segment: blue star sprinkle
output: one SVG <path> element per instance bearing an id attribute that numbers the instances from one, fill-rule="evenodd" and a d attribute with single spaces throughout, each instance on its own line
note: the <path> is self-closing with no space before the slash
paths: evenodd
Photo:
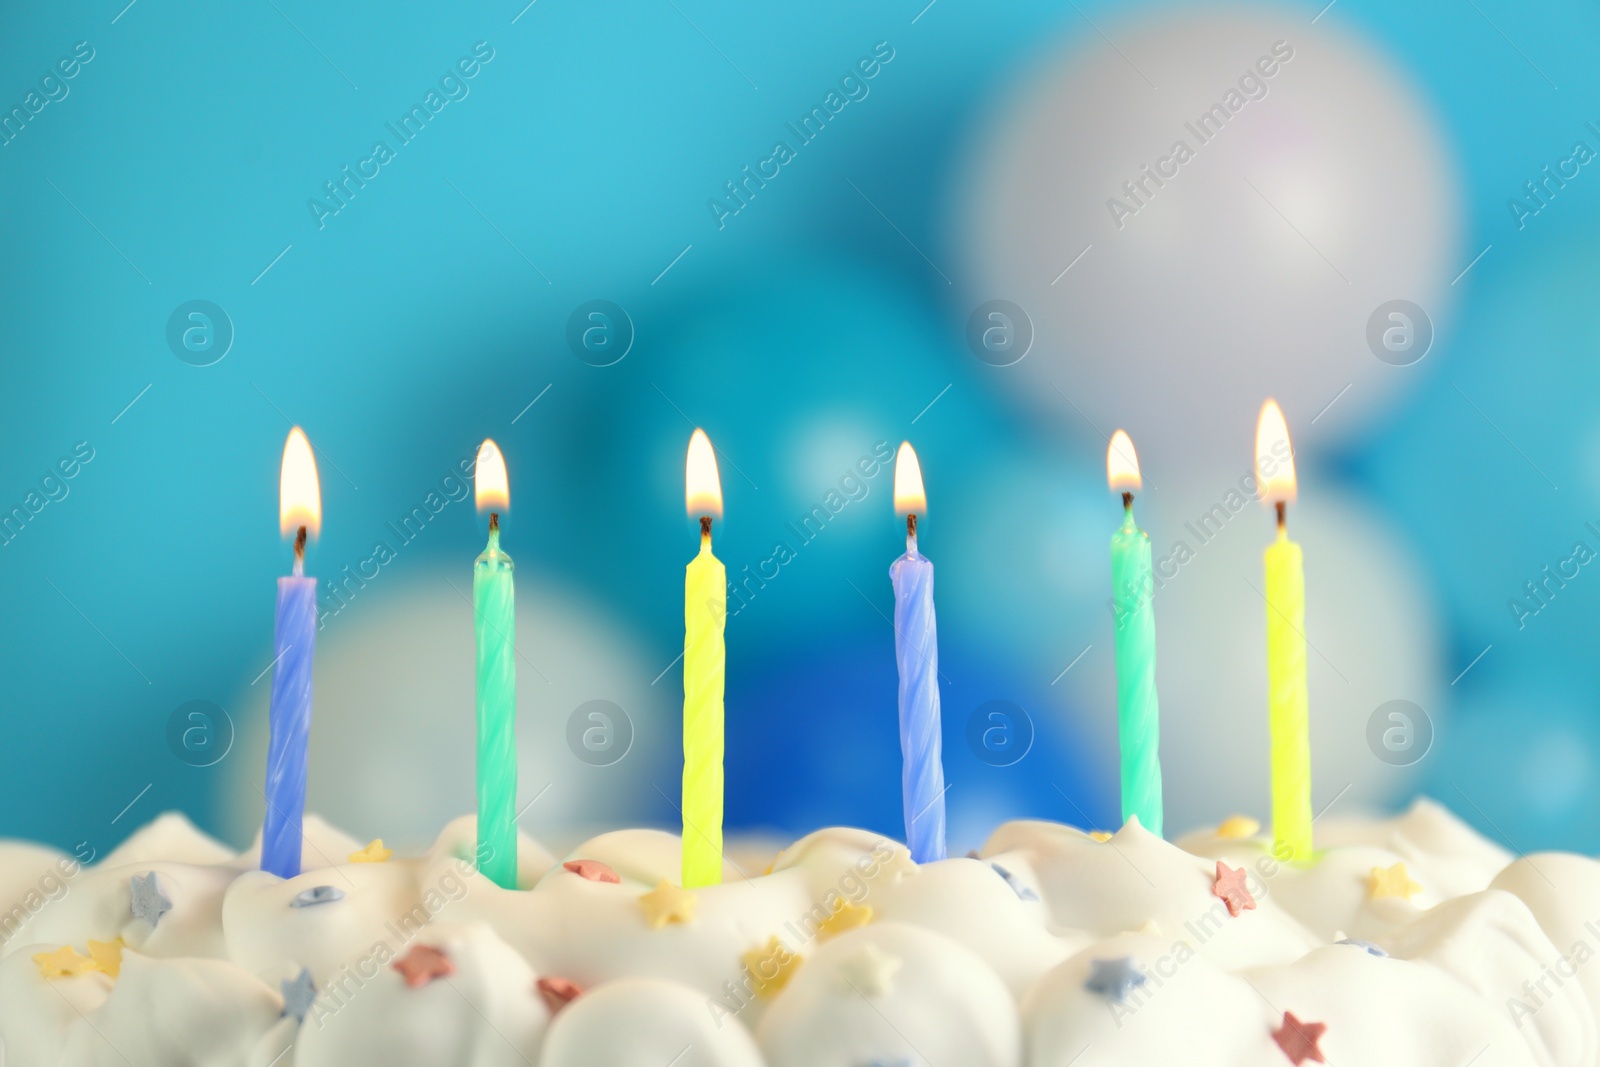
<path id="1" fill-rule="evenodd" d="M 155 872 L 149 872 L 142 876 L 133 876 L 130 881 L 131 893 L 131 912 L 134 917 L 143 919 L 154 928 L 164 914 L 172 909 L 173 905 L 170 899 L 161 891 Z"/>
<path id="2" fill-rule="evenodd" d="M 1000 876 L 1022 901 L 1036 901 L 1040 898 L 1032 889 L 1021 882 L 1011 871 L 997 863 L 991 863 L 990 865 L 996 873 Z"/>
<path id="3" fill-rule="evenodd" d="M 306 890 L 294 897 L 289 906 L 296 908 L 304 908 L 326 903 L 335 902 L 345 897 L 344 891 L 336 887 L 328 885 L 319 885 Z"/>
<path id="4" fill-rule="evenodd" d="M 1125 1002 L 1130 991 L 1147 984 L 1147 976 L 1138 970 L 1132 957 L 1122 957 L 1114 960 L 1102 960 L 1096 959 L 1091 961 L 1092 972 L 1085 984 L 1086 989 L 1103 995 L 1119 1003 Z"/>
<path id="5" fill-rule="evenodd" d="M 303 1022 L 317 996 L 316 988 L 310 970 L 303 968 L 294 980 L 283 980 L 280 984 L 284 1005 L 282 1013 L 283 1017 L 293 1016 L 298 1022 Z"/>
<path id="6" fill-rule="evenodd" d="M 1377 945 L 1365 940 L 1353 938 L 1346 938 L 1335 943 L 1343 945 L 1350 945 L 1361 948 L 1374 957 L 1384 958 L 1389 955 L 1386 951 Z"/>

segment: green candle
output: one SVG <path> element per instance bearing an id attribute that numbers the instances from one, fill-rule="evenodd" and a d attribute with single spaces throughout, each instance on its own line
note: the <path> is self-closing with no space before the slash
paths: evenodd
<path id="1" fill-rule="evenodd" d="M 476 649 L 477 785 L 478 800 L 477 857 L 480 872 L 502 888 L 517 888 L 517 831 L 515 819 L 517 768 L 515 733 L 514 597 L 513 560 L 500 549 L 499 510 L 509 506 L 508 484 L 503 457 L 491 439 L 480 447 L 474 476 L 478 509 L 491 511 L 488 545 L 474 566 L 473 595 Z"/>
<path id="2" fill-rule="evenodd" d="M 1114 635 L 1121 762 L 1122 811 L 1124 822 L 1136 815 L 1143 827 L 1160 837 L 1163 832 L 1163 805 L 1159 753 L 1159 713 L 1155 674 L 1155 632 L 1151 598 L 1153 593 L 1152 553 L 1148 536 L 1135 523 L 1132 506 L 1133 491 L 1142 487 L 1136 454 L 1128 435 L 1120 429 L 1113 436 L 1107 454 L 1108 482 L 1113 490 L 1122 490 L 1125 518 L 1111 540 L 1111 558 L 1114 593 Z"/>

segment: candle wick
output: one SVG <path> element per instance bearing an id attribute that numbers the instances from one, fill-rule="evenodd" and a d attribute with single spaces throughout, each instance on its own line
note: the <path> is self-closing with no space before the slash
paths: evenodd
<path id="1" fill-rule="evenodd" d="M 298 529 L 294 544 L 294 554 L 293 577 L 303 577 L 304 569 L 304 556 L 307 537 L 307 528 L 302 525 Z"/>
<path id="2" fill-rule="evenodd" d="M 1133 500 L 1133 493 L 1130 491 L 1124 491 L 1122 494 L 1122 500 L 1124 504 L 1125 511 L 1131 511 Z"/>
<path id="3" fill-rule="evenodd" d="M 711 536 L 712 518 L 709 516 L 701 516 L 700 521 L 701 538 L 703 544 L 709 544 Z"/>
<path id="4" fill-rule="evenodd" d="M 1281 500 L 1275 502 L 1277 525 L 1280 532 L 1286 531 L 1286 502 Z"/>
<path id="5" fill-rule="evenodd" d="M 499 529 L 499 522 L 498 513 L 491 512 L 489 523 L 489 529 L 491 533 L 496 533 Z"/>

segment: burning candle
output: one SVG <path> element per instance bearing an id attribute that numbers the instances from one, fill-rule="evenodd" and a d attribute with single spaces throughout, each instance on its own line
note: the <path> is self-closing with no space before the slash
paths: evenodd
<path id="1" fill-rule="evenodd" d="M 926 511 L 926 498 L 918 458 L 908 442 L 903 442 L 897 453 L 894 482 L 895 513 L 906 515 L 906 552 L 892 563 L 890 573 L 895 595 L 894 623 L 899 681 L 898 702 L 903 765 L 902 780 L 907 842 L 914 861 L 921 864 L 946 858 L 945 787 L 942 764 L 940 700 L 938 690 L 937 640 L 933 596 L 934 567 L 917 549 L 917 518 Z"/>
<path id="2" fill-rule="evenodd" d="M 711 551 L 712 519 L 722 517 L 722 497 L 716 457 L 706 434 L 697 427 L 691 436 L 686 459 L 686 511 L 700 522 L 700 550 L 686 568 L 685 603 L 682 817 L 682 887 L 695 888 L 720 884 L 722 876 L 724 782 L 724 717 L 726 584 L 725 567 Z"/>
<path id="3" fill-rule="evenodd" d="M 515 631 L 513 561 L 500 547 L 499 514 L 509 509 L 508 477 L 503 457 L 495 442 L 486 439 L 480 447 L 475 468 L 475 496 L 478 512 L 489 511 L 488 545 L 474 562 L 473 591 L 476 658 L 477 785 L 478 800 L 477 855 L 480 872 L 502 888 L 515 889 L 518 863 L 515 812 L 517 780 L 514 638 Z"/>
<path id="4" fill-rule="evenodd" d="M 1114 433 L 1107 451 L 1107 474 L 1110 490 L 1121 492 L 1125 519 L 1110 541 L 1114 597 L 1114 634 L 1121 771 L 1122 812 L 1124 821 L 1137 816 L 1142 826 L 1158 836 L 1163 834 L 1163 800 L 1159 753 L 1159 718 L 1155 671 L 1155 636 L 1152 601 L 1153 589 L 1152 555 L 1149 537 L 1134 523 L 1133 494 L 1143 486 L 1136 453 L 1128 435 L 1120 429 Z"/>
<path id="5" fill-rule="evenodd" d="M 1289 540 L 1286 530 L 1286 504 L 1296 498 L 1297 482 L 1286 422 L 1278 404 L 1269 398 L 1261 408 L 1256 437 L 1256 467 L 1260 496 L 1276 506 L 1277 540 L 1264 553 L 1268 651 L 1273 833 L 1276 849 L 1292 859 L 1308 860 L 1312 851 L 1312 824 L 1305 617 L 1305 591 L 1301 545 Z"/>
<path id="6" fill-rule="evenodd" d="M 262 869 L 286 879 L 297 876 L 301 871 L 302 825 L 306 789 L 308 739 L 312 709 L 312 672 L 316 623 L 316 579 L 304 576 L 304 552 L 308 536 L 318 536 L 321 518 L 319 481 L 312 449 L 302 429 L 293 426 L 285 443 L 280 470 L 280 534 L 294 537 L 293 575 L 279 578 L 274 631 L 275 656 L 270 700 L 268 758 L 264 791 L 266 803 L 260 861 Z"/>

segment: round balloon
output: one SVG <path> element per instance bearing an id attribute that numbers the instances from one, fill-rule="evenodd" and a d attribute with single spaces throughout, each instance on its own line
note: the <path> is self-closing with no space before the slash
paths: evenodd
<path id="1" fill-rule="evenodd" d="M 1463 268 L 1456 233 L 1458 192 L 1437 124 L 1399 73 L 1369 45 L 1294 8 L 1179 12 L 1116 28 L 1054 58 L 1006 105 L 973 154 L 964 225 L 969 254 L 967 335 L 975 353 L 1021 397 L 1087 434 L 1127 424 L 1145 455 L 1166 467 L 1198 466 L 1245 449 L 1262 396 L 1278 396 L 1302 446 L 1344 439 L 1421 372 L 1447 308 L 1451 280 Z"/>

